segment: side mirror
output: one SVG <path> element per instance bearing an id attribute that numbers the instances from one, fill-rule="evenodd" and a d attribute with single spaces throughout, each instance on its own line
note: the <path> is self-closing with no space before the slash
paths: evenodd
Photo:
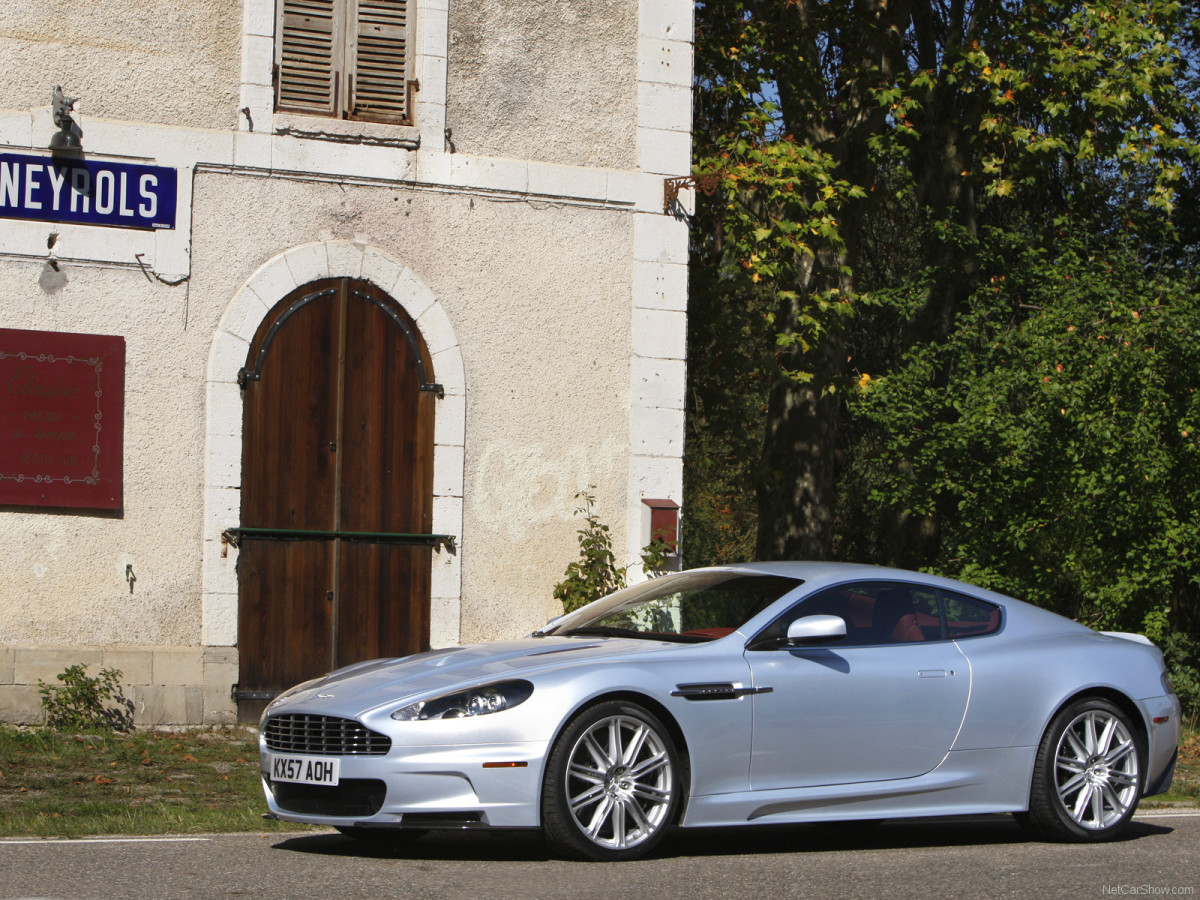
<path id="1" fill-rule="evenodd" d="M 842 639 L 846 636 L 846 623 L 841 617 L 830 615 L 812 615 L 799 618 L 792 622 L 787 631 L 785 645 L 794 645 Z"/>

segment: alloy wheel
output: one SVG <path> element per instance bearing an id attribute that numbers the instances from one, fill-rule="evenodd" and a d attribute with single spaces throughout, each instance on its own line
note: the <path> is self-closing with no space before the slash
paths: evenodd
<path id="1" fill-rule="evenodd" d="M 1097 831 L 1110 827 L 1121 820 L 1138 797 L 1138 754 L 1134 738 L 1120 718 L 1104 709 L 1093 709 L 1078 714 L 1063 731 L 1055 753 L 1055 784 L 1059 800 L 1068 816 L 1082 828 Z"/>
<path id="2" fill-rule="evenodd" d="M 663 737 L 651 723 L 630 715 L 611 715 L 596 721 L 582 733 L 571 749 L 567 765 L 565 787 L 568 810 L 579 831 L 598 847 L 619 850 L 635 847 L 651 838 L 666 824 L 671 805 L 674 780 L 671 754 Z"/>

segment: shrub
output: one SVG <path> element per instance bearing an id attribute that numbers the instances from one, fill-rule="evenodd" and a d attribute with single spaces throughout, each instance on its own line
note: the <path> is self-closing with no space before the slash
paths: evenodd
<path id="1" fill-rule="evenodd" d="M 585 515 L 585 525 L 577 532 L 581 557 L 567 566 L 564 579 L 555 586 L 553 596 L 563 603 L 564 615 L 626 586 L 627 567 L 618 567 L 612 549 L 612 541 L 609 527 L 600 521 L 594 510 L 595 500 L 590 490 L 575 494 L 581 505 L 573 512 Z M 641 550 L 640 558 L 647 578 L 653 578 L 670 571 L 673 558 L 666 543 L 661 539 L 654 539 Z"/>
<path id="2" fill-rule="evenodd" d="M 609 527 L 600 521 L 594 510 L 595 499 L 588 490 L 577 494 L 575 499 L 583 504 L 575 509 L 575 515 L 584 514 L 586 524 L 577 531 L 581 557 L 567 566 L 564 580 L 555 586 L 553 596 L 563 603 L 564 613 L 568 613 L 625 586 L 626 567 L 617 567 L 612 548 L 612 540 Z"/>
<path id="3" fill-rule="evenodd" d="M 133 703 L 124 697 L 118 682 L 122 673 L 118 669 L 102 668 L 96 677 L 87 676 L 84 664 L 70 666 L 55 677 L 62 685 L 49 684 L 39 679 L 38 683 L 46 727 L 57 730 L 93 731 L 98 730 L 132 731 Z"/>

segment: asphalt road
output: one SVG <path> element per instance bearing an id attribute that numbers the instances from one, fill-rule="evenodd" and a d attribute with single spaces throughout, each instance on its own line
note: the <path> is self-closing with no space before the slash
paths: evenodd
<path id="1" fill-rule="evenodd" d="M 586 864 L 550 859 L 537 835 L 521 833 L 428 835 L 391 853 L 371 853 L 335 833 L 57 841 L 0 841 L 0 900 L 23 898 L 96 898 L 100 900 L 249 897 L 286 900 L 314 898 L 471 898 L 533 900 L 544 898 L 680 898 L 841 897 L 886 898 L 1091 898 L 1149 896 L 1197 896 L 1200 892 L 1200 812 L 1139 814 L 1128 839 L 1103 845 L 1060 845 L 1031 842 L 1009 817 L 892 822 L 873 827 L 779 827 L 678 833 L 651 859 L 627 864 Z"/>

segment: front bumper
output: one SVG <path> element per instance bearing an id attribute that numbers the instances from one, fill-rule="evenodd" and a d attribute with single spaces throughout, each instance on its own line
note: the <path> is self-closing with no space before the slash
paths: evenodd
<path id="1" fill-rule="evenodd" d="M 282 820 L 333 826 L 360 825 L 387 827 L 538 827 L 540 823 L 540 793 L 548 742 L 409 747 L 393 746 L 386 756 L 339 756 L 339 783 L 335 786 L 297 784 L 271 780 L 271 752 L 260 739 L 261 777 L 270 814 Z"/>

